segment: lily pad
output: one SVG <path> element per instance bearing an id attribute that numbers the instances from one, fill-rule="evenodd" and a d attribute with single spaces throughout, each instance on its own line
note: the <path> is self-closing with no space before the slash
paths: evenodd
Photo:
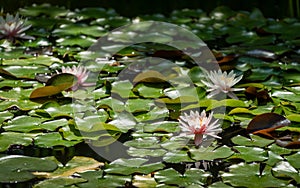
<path id="1" fill-rule="evenodd" d="M 148 174 L 157 170 L 160 170 L 164 168 L 166 166 L 160 162 L 156 163 L 145 163 L 149 160 L 141 158 L 132 158 L 130 159 L 118 159 L 109 164 L 105 170 L 105 172 L 111 174 L 115 174 L 128 175 L 134 173 Z"/>
<path id="2" fill-rule="evenodd" d="M 243 146 L 250 146 L 265 147 L 269 145 L 275 141 L 267 139 L 254 135 L 251 135 L 251 139 L 238 135 L 239 136 L 237 136 L 233 138 L 232 139 L 233 143 Z"/>
<path id="3" fill-rule="evenodd" d="M 0 134 L 0 152 L 3 152 L 7 150 L 10 146 L 14 145 L 18 145 L 27 146 L 32 144 L 32 138 L 31 136 L 24 133 L 10 132 L 4 132 Z"/>
<path id="4" fill-rule="evenodd" d="M 42 119 L 37 117 L 33 117 L 27 116 L 23 115 L 25 116 L 19 116 L 15 118 L 10 121 L 4 126 L 2 127 L 7 131 L 13 131 L 24 132 L 28 132 L 36 130 L 40 130 L 42 129 L 40 126 L 41 123 L 47 119 Z"/>
<path id="5" fill-rule="evenodd" d="M 226 146 L 223 146 L 218 148 L 210 147 L 206 148 L 202 147 L 198 149 L 190 149 L 191 155 L 193 159 L 198 160 L 206 160 L 210 161 L 212 160 L 226 158 L 230 157 L 234 153 L 230 148 Z"/>
<path id="6" fill-rule="evenodd" d="M 53 171 L 57 168 L 57 164 L 53 161 L 39 158 L 25 156 L 17 155 L 12 155 L 8 156 L 5 156 L 0 158 L 0 172 L 1 170 L 0 177 L 0 182 L 3 183 L 12 183 L 23 182 L 31 180 L 35 178 L 36 176 L 31 172 L 46 172 Z"/>
<path id="7" fill-rule="evenodd" d="M 256 188 L 270 187 L 283 187 L 287 186 L 288 182 L 280 179 L 278 179 L 273 176 L 272 177 L 271 167 L 267 166 L 266 166 L 264 170 L 260 174 L 260 165 L 256 163 L 249 164 L 245 163 L 238 163 L 240 164 L 233 165 L 229 167 L 229 172 L 225 173 L 224 172 L 221 176 L 224 182 L 227 183 L 231 184 L 233 186 L 237 186 L 252 187 L 254 184 Z"/>
<path id="8" fill-rule="evenodd" d="M 39 147 L 46 148 L 50 148 L 56 146 L 63 146 L 70 147 L 75 145 L 81 142 L 81 141 L 76 140 L 74 141 L 68 141 L 63 139 L 59 132 L 54 132 L 52 133 L 46 133 L 40 134 L 34 138 L 34 144 Z"/>
<path id="9" fill-rule="evenodd" d="M 190 185 L 200 185 L 202 186 L 206 184 L 210 175 L 211 174 L 204 171 L 205 170 L 197 169 L 190 169 L 184 172 L 186 173 L 182 174 L 171 168 L 168 169 L 162 170 L 156 173 L 155 174 L 154 178 L 160 183 L 163 183 L 169 185 L 176 185 L 180 187 L 187 187 Z"/>
<path id="10" fill-rule="evenodd" d="M 300 175 L 299 171 L 298 171 L 286 161 L 280 161 L 276 166 L 272 168 L 272 171 L 275 177 L 283 178 L 287 178 L 294 179 L 298 184 L 300 181 Z"/>
<path id="11" fill-rule="evenodd" d="M 269 155 L 266 153 L 268 152 L 263 149 L 256 147 L 252 147 L 238 146 L 234 146 L 234 150 L 235 148 L 238 152 L 231 156 L 232 159 L 234 159 L 236 158 L 245 160 L 247 162 L 260 161 L 264 161 L 268 159 L 267 155 Z"/>

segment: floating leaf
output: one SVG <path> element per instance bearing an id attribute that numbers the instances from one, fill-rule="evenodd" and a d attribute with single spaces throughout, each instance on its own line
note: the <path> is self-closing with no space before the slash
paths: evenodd
<path id="1" fill-rule="evenodd" d="M 168 163 L 173 163 L 190 162 L 196 162 L 192 159 L 191 159 L 187 152 L 188 151 L 169 151 L 164 155 L 163 160 Z"/>
<path id="2" fill-rule="evenodd" d="M 77 141 L 70 141 L 64 140 L 60 134 L 61 133 L 55 132 L 51 133 L 46 133 L 40 134 L 34 138 L 34 144 L 37 146 L 44 148 L 50 148 L 56 146 L 63 146 L 70 147 L 75 145 L 81 142 L 82 141 L 75 140 Z"/>
<path id="3" fill-rule="evenodd" d="M 294 168 L 299 169 L 300 169 L 299 159 L 300 153 L 300 152 L 298 152 L 292 155 L 284 157 L 287 159 L 287 160 Z"/>
<path id="4" fill-rule="evenodd" d="M 133 82 L 135 83 L 144 82 L 148 82 L 152 83 L 157 82 L 159 83 L 163 82 L 167 82 L 169 80 L 166 77 L 159 72 L 151 70 L 147 70 L 149 71 L 146 71 L 137 75 L 134 79 Z"/>
<path id="5" fill-rule="evenodd" d="M 273 140 L 269 140 L 255 135 L 251 135 L 250 134 L 251 138 L 247 138 L 239 135 L 232 138 L 232 142 L 235 144 L 243 146 L 252 146 L 265 147 L 270 144 L 274 142 Z"/>
<path id="6" fill-rule="evenodd" d="M 158 87 L 155 87 L 155 85 L 147 85 L 143 83 L 142 83 L 140 84 L 139 84 L 135 87 L 139 93 L 139 95 L 144 97 L 147 98 L 157 98 L 163 96 L 163 89 Z"/>
<path id="7" fill-rule="evenodd" d="M 17 66 L 15 65 L 24 66 L 28 66 L 32 65 L 33 66 L 42 65 L 49 66 L 53 64 L 54 63 L 62 63 L 62 60 L 59 59 L 51 56 L 41 55 L 41 56 L 25 59 L 17 59 L 5 60 L 1 63 L 4 65 L 12 65 Z"/>
<path id="8" fill-rule="evenodd" d="M 133 173 L 137 173 L 148 174 L 157 170 L 159 170 L 163 169 L 165 165 L 160 162 L 156 163 L 145 163 L 149 160 L 145 159 L 139 158 L 132 158 L 130 159 L 118 159 L 114 161 L 107 166 L 108 167 L 105 171 L 106 173 L 113 174 L 117 174 L 128 175 Z"/>
<path id="9" fill-rule="evenodd" d="M 224 172 L 221 176 L 224 182 L 229 184 L 233 186 L 253 187 L 255 184 L 255 187 L 283 187 L 287 186 L 288 182 L 283 180 L 278 179 L 273 176 L 272 177 L 271 168 L 272 167 L 266 166 L 264 170 L 260 173 L 260 165 L 256 163 L 249 164 L 245 163 L 238 163 L 240 164 L 233 165 L 229 167 L 229 172 L 225 173 Z"/>
<path id="10" fill-rule="evenodd" d="M 117 81 L 112 84 L 112 88 L 111 92 L 114 93 L 118 94 L 119 95 L 123 98 L 130 98 L 128 97 L 134 96 L 134 95 L 131 90 L 133 87 L 132 83 L 127 80 L 123 80 L 125 81 Z"/>
<path id="11" fill-rule="evenodd" d="M 37 172 L 37 171 L 41 172 L 54 171 L 57 167 L 56 163 L 50 160 L 43 159 L 32 157 L 17 155 L 10 155 L 8 156 L 0 157 L 0 182 L 3 183 L 15 183 L 27 181 L 34 179 L 36 176 L 31 172 Z"/>
<path id="12" fill-rule="evenodd" d="M 175 170 L 171 168 L 167 168 L 169 169 L 162 170 L 156 173 L 155 174 L 154 178 L 160 183 L 163 183 L 169 185 L 176 185 L 180 187 L 187 187 L 190 185 L 200 185 L 202 186 L 206 184 L 208 179 L 210 176 L 210 174 L 201 169 L 190 169 L 186 170 L 184 174 L 181 174 Z"/>
<path id="13" fill-rule="evenodd" d="M 155 157 L 161 157 L 165 155 L 167 151 L 163 149 L 142 149 L 142 148 L 140 149 L 131 147 L 131 148 L 128 149 L 127 152 L 130 156 L 137 157 L 150 157 L 148 156 Z"/>
<path id="14" fill-rule="evenodd" d="M 32 140 L 33 141 L 31 136 L 24 133 L 10 132 L 2 132 L 0 135 L 0 152 L 3 152 L 7 150 L 10 146 L 14 145 L 18 145 L 27 146 L 32 144 Z"/>
<path id="15" fill-rule="evenodd" d="M 27 116 L 23 115 L 25 116 L 19 116 L 13 119 L 6 124 L 3 128 L 7 131 L 12 131 L 25 132 L 29 132 L 35 130 L 40 130 L 42 129 L 39 125 L 44 121 L 47 119 L 43 119 L 36 117 Z"/>
<path id="16" fill-rule="evenodd" d="M 206 160 L 211 161 L 217 159 L 227 158 L 231 156 L 234 152 L 228 147 L 227 146 L 223 146 L 218 148 L 210 147 L 207 148 L 201 147 L 198 149 L 190 149 L 191 155 L 193 159 L 198 160 Z"/>
<path id="17" fill-rule="evenodd" d="M 37 175 L 48 178 L 57 178 L 68 177 L 73 175 L 76 173 L 81 173 L 90 170 L 94 170 L 104 165 L 104 163 L 102 163 L 92 158 L 80 156 L 75 156 L 69 161 L 68 161 L 67 165 L 62 165 L 53 157 L 48 157 L 47 159 L 55 162 L 59 164 L 58 168 L 54 171 L 50 173 L 42 173 L 44 174 L 34 173 Z"/>
<path id="18" fill-rule="evenodd" d="M 181 129 L 178 126 L 178 122 L 164 121 L 163 122 L 159 122 L 155 123 L 147 124 L 144 126 L 144 132 L 177 132 Z"/>
<path id="19" fill-rule="evenodd" d="M 252 147 L 238 146 L 234 146 L 234 150 L 235 148 L 238 152 L 239 153 L 235 153 L 231 158 L 237 158 L 245 160 L 247 162 L 260 161 L 264 161 L 268 159 L 267 156 L 267 152 L 263 149 L 256 147 Z"/>
<path id="20" fill-rule="evenodd" d="M 289 178 L 294 179 L 298 184 L 300 181 L 300 174 L 294 167 L 289 164 L 289 162 L 285 161 L 280 161 L 276 166 L 272 168 L 272 171 L 275 177 L 284 178 Z"/>
<path id="21" fill-rule="evenodd" d="M 71 74 L 63 73 L 54 76 L 48 80 L 46 86 L 39 88 L 38 88 L 31 92 L 30 99 L 34 99 L 39 98 L 52 96 L 60 93 L 72 87 L 77 82 L 77 78 L 73 75 Z"/>
<path id="22" fill-rule="evenodd" d="M 79 183 L 86 182 L 86 179 L 81 178 L 67 177 L 57 177 L 59 178 L 54 178 L 45 180 L 38 183 L 33 186 L 33 188 L 53 188 L 53 186 L 60 188 L 61 187 L 71 186 Z"/>
<path id="23" fill-rule="evenodd" d="M 136 175 L 134 176 L 132 181 L 133 185 L 133 186 L 138 187 L 156 187 L 157 183 L 158 182 L 156 182 L 154 177 L 151 177 L 151 174 L 146 176 Z"/>
<path id="24" fill-rule="evenodd" d="M 262 134 L 270 137 L 269 132 L 284 126 L 288 126 L 290 123 L 290 121 L 284 117 L 275 113 L 266 113 L 259 115 L 252 119 L 248 125 L 247 130 L 247 131 L 252 133 L 255 134 Z"/>

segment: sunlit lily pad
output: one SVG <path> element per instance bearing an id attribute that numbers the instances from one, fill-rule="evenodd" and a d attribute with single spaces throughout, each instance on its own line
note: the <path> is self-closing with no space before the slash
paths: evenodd
<path id="1" fill-rule="evenodd" d="M 206 160 L 210 161 L 216 159 L 220 159 L 229 157 L 234 153 L 229 147 L 223 146 L 218 148 L 210 147 L 206 148 L 202 147 L 198 149 L 190 149 L 191 154 L 193 159 L 198 160 Z"/>
<path id="2" fill-rule="evenodd" d="M 170 185 L 176 185 L 180 187 L 187 187 L 190 185 L 202 185 L 206 184 L 208 179 L 210 176 L 210 174 L 200 169 L 191 169 L 187 170 L 184 174 L 180 174 L 180 173 L 173 169 L 169 168 L 169 169 L 162 170 L 156 173 L 155 174 L 155 179 L 160 183 L 164 183 Z"/>
<path id="3" fill-rule="evenodd" d="M 300 152 L 298 152 L 294 154 L 289 156 L 286 156 L 287 161 L 295 168 L 298 169 L 300 169 L 300 165 L 298 161 L 300 154 Z"/>
<path id="4" fill-rule="evenodd" d="M 256 187 L 283 187 L 287 185 L 288 183 L 287 181 L 281 180 L 274 177 L 271 172 L 271 167 L 267 166 L 266 166 L 264 170 L 260 174 L 260 165 L 256 163 L 249 164 L 245 163 L 238 163 L 240 164 L 233 165 L 229 167 L 229 172 L 225 173 L 224 172 L 221 176 L 224 182 L 227 183 L 231 184 L 233 186 L 238 186 L 251 187 L 255 184 Z"/>
<path id="5" fill-rule="evenodd" d="M 236 158 L 244 160 L 247 162 L 260 161 L 264 161 L 268 159 L 267 156 L 267 152 L 263 149 L 256 147 L 252 147 L 238 146 L 234 146 L 234 150 L 235 149 L 238 151 L 230 158 L 234 159 Z"/>
<path id="6" fill-rule="evenodd" d="M 289 178 L 294 179 L 298 184 L 300 181 L 300 175 L 299 171 L 297 171 L 294 167 L 289 164 L 289 162 L 284 161 L 280 161 L 276 166 L 272 168 L 272 171 L 275 177 L 285 178 Z"/>
<path id="7" fill-rule="evenodd" d="M 269 140 L 255 135 L 251 135 L 251 139 L 238 135 L 239 136 L 235 136 L 237 137 L 232 138 L 233 143 L 244 146 L 251 146 L 264 147 L 274 142 L 273 140 Z"/>
<path id="8" fill-rule="evenodd" d="M 39 57 L 35 57 L 26 59 L 19 59 L 5 60 L 1 63 L 4 65 L 16 65 L 22 66 L 35 65 L 42 65 L 49 66 L 53 63 L 55 62 L 58 63 L 62 63 L 62 60 L 59 59 L 51 56 L 37 56 Z"/>
<path id="9" fill-rule="evenodd" d="M 129 159 L 118 159 L 109 164 L 107 169 L 105 169 L 105 172 L 111 174 L 117 174 L 128 175 L 134 173 L 148 174 L 154 171 L 163 169 L 165 165 L 159 162 L 157 163 L 145 163 L 149 160 L 146 159 L 138 158 L 133 158 Z"/>
<path id="10" fill-rule="evenodd" d="M 8 124 L 3 127 L 6 131 L 12 131 L 25 132 L 29 132 L 35 130 L 40 130 L 42 129 L 39 125 L 44 121 L 47 119 L 42 119 L 37 117 L 23 116 L 19 116 L 6 123 Z"/>
<path id="11" fill-rule="evenodd" d="M 64 140 L 60 134 L 61 133 L 55 132 L 51 133 L 46 133 L 40 134 L 34 138 L 34 144 L 37 146 L 45 148 L 50 148 L 56 146 L 63 146 L 70 147 L 75 145 L 81 142 L 81 141 L 76 140 L 74 141 L 70 141 Z"/>
<path id="12" fill-rule="evenodd" d="M 82 178 L 64 177 L 57 177 L 59 178 L 54 178 L 45 180 L 40 182 L 39 183 L 34 185 L 33 188 L 53 188 L 53 186 L 59 187 L 64 186 L 71 186 L 79 183 L 86 182 L 87 180 Z"/>

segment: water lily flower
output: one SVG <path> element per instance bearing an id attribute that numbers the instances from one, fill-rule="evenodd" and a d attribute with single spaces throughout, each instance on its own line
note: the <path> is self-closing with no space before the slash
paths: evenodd
<path id="1" fill-rule="evenodd" d="M 77 80 L 77 83 L 70 89 L 73 90 L 77 90 L 79 87 L 84 86 L 82 87 L 91 86 L 96 85 L 93 83 L 85 83 L 86 79 L 87 80 L 89 73 L 89 71 L 85 68 L 81 66 L 77 66 L 73 65 L 72 67 L 65 67 L 63 66 L 61 71 L 63 71 L 60 73 L 68 73 L 73 75 L 76 76 Z M 61 74 L 59 73 L 61 72 L 57 71 L 56 70 L 57 74 Z"/>
<path id="2" fill-rule="evenodd" d="M 232 92 L 235 91 L 240 91 L 244 89 L 242 88 L 231 88 L 242 79 L 243 75 L 241 75 L 236 78 L 236 75 L 232 70 L 228 75 L 226 71 L 222 73 L 223 72 L 220 70 L 216 71 L 212 71 L 207 74 L 208 80 L 206 81 L 201 80 L 203 81 L 201 82 L 210 88 L 206 91 L 209 91 L 210 92 L 208 96 L 206 97 L 210 98 L 222 92 L 226 94 L 228 94 L 228 96 L 234 99 L 238 99 L 236 95 Z"/>
<path id="3" fill-rule="evenodd" d="M 25 23 L 27 20 L 28 19 L 23 20 L 20 18 L 18 12 L 15 17 L 13 15 L 7 14 L 5 19 L 1 15 L 0 18 L 0 39 L 5 38 L 9 40 L 9 41 L 13 41 L 17 38 L 24 39 L 34 39 L 34 37 L 26 35 L 26 34 L 23 32 L 27 30 L 32 26 L 30 25 L 25 25 Z"/>
<path id="4" fill-rule="evenodd" d="M 212 121 L 213 112 L 211 112 L 208 116 L 207 118 L 206 113 L 203 109 L 200 115 L 198 111 L 191 111 L 189 116 L 187 113 L 185 113 L 179 117 L 180 126 L 183 132 L 187 135 L 194 135 L 194 142 L 197 147 L 201 145 L 203 140 L 204 136 L 206 137 L 207 135 L 215 138 L 220 138 L 220 137 L 216 135 L 223 130 L 222 129 L 218 123 L 217 124 L 218 120 Z"/>

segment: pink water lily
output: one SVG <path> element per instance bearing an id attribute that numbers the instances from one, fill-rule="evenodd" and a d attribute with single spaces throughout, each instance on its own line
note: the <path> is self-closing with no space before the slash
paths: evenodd
<path id="1" fill-rule="evenodd" d="M 218 120 L 212 121 L 213 112 L 208 115 L 208 117 L 206 116 L 206 112 L 203 110 L 200 115 L 198 111 L 191 111 L 189 116 L 187 113 L 185 113 L 179 117 L 180 126 L 182 131 L 187 135 L 194 135 L 194 142 L 196 146 L 200 146 L 202 144 L 203 138 L 207 136 L 207 135 L 216 138 L 220 138 L 220 137 L 216 135 L 222 131 L 222 129 L 218 123 L 217 124 Z"/>
<path id="2" fill-rule="evenodd" d="M 73 75 L 76 76 L 77 80 L 77 83 L 70 89 L 72 90 L 76 90 L 80 87 L 93 86 L 96 84 L 92 83 L 86 83 L 85 81 L 87 80 L 89 73 L 89 71 L 85 68 L 81 66 L 77 66 L 73 65 L 72 67 L 62 67 L 61 73 L 68 73 Z M 59 73 L 61 72 L 57 71 L 56 70 L 57 74 L 61 74 Z"/>
<path id="3" fill-rule="evenodd" d="M 223 72 L 220 70 L 216 71 L 212 71 L 207 74 L 208 79 L 207 81 L 203 81 L 202 79 L 202 83 L 206 85 L 206 86 L 210 89 L 206 90 L 210 92 L 207 97 L 210 98 L 222 92 L 226 94 L 230 97 L 234 99 L 238 99 L 236 95 L 232 92 L 235 91 L 239 91 L 244 89 L 242 88 L 231 88 L 242 79 L 243 75 L 236 77 L 236 75 L 232 70 L 228 75 L 226 71 L 222 73 Z"/>

